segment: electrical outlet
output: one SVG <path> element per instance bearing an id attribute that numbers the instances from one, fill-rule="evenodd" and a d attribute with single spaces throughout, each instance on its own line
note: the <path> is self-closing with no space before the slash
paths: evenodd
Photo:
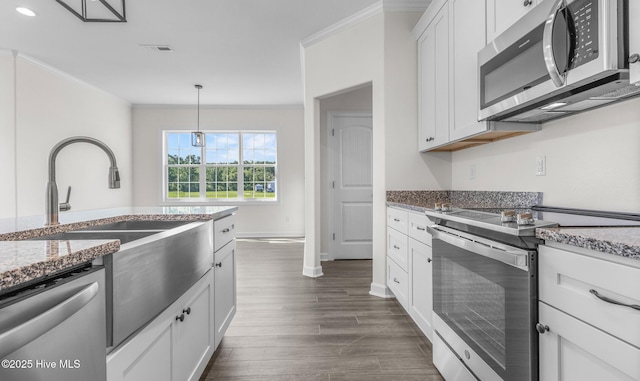
<path id="1" fill-rule="evenodd" d="M 475 164 L 471 164 L 469 167 L 469 178 L 470 180 L 474 180 L 476 177 L 476 166 Z"/>
<path id="2" fill-rule="evenodd" d="M 546 176 L 546 156 L 538 156 L 536 159 L 536 176 Z"/>

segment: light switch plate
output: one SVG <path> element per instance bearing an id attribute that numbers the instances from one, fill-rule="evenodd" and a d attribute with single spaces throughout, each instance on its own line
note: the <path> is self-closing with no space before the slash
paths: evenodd
<path id="1" fill-rule="evenodd" d="M 536 176 L 546 176 L 546 156 L 538 156 L 536 159 Z"/>

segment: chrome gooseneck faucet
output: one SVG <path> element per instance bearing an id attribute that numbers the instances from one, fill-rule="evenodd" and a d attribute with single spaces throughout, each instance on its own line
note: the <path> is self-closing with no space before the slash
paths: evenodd
<path id="1" fill-rule="evenodd" d="M 67 138 L 61 141 L 54 146 L 50 152 L 48 166 L 49 175 L 46 192 L 45 226 L 59 225 L 59 215 L 58 192 L 56 181 L 55 168 L 55 163 L 58 153 L 65 147 L 71 144 L 81 142 L 93 144 L 103 149 L 108 156 L 110 161 L 109 175 L 108 179 L 109 183 L 108 185 L 110 189 L 115 189 L 120 188 L 120 178 L 115 156 L 110 148 L 104 143 L 99 140 L 90 137 L 79 136 Z"/>

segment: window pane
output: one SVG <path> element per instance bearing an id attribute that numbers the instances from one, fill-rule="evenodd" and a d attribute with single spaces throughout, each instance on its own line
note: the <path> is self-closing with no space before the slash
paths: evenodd
<path id="1" fill-rule="evenodd" d="M 179 146 L 179 134 L 177 133 L 167 133 L 167 146 L 169 150 L 176 150 Z"/>
<path id="2" fill-rule="evenodd" d="M 166 178 L 166 199 L 196 199 L 202 197 L 213 199 L 241 198 L 260 199 L 277 198 L 276 175 L 277 155 L 276 134 L 272 132 L 205 132 L 206 140 L 206 148 L 192 147 L 190 131 L 184 132 L 167 132 L 165 152 Z M 205 176 L 204 183 L 200 183 L 201 175 Z M 242 139 L 243 150 L 240 150 L 240 139 Z M 241 181 L 244 189 L 239 189 Z M 243 193 L 238 196 L 238 191 Z"/>

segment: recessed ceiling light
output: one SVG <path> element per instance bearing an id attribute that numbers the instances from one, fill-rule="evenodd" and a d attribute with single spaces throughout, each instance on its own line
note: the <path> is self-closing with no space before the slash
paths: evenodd
<path id="1" fill-rule="evenodd" d="M 27 16 L 32 17 L 36 16 L 36 12 L 28 8 L 22 7 L 18 7 L 17 6 L 16 11 L 23 15 Z"/>

